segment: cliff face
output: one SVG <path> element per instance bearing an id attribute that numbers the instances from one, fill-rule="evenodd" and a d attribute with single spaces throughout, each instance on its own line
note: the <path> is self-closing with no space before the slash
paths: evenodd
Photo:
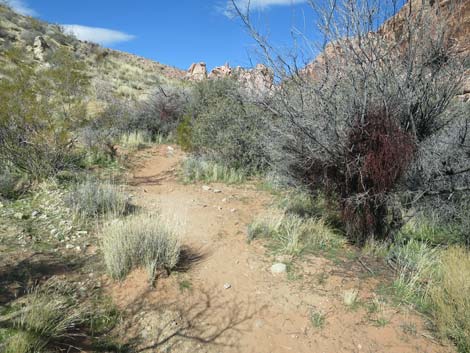
<path id="1" fill-rule="evenodd" d="M 466 100 L 470 98 L 470 0 L 423 0 L 409 0 L 400 10 L 397 14 L 384 23 L 376 33 L 370 33 L 370 36 L 380 36 L 396 43 L 400 42 L 405 43 L 402 38 L 406 38 L 405 27 L 405 21 L 411 17 L 419 13 L 424 5 L 431 14 L 438 14 L 445 29 L 447 39 L 449 44 L 452 45 L 458 55 L 467 60 L 466 64 L 468 68 L 463 84 L 461 93 Z M 330 43 L 320 55 L 303 69 L 303 73 L 315 79 L 319 76 L 319 72 L 323 69 L 327 58 L 341 53 L 341 46 L 337 43 Z M 354 39 L 348 45 L 354 46 Z"/>
<path id="2" fill-rule="evenodd" d="M 466 55 L 470 54 L 470 1 L 466 0 L 425 0 L 424 5 L 440 16 L 444 21 L 447 34 L 459 54 Z M 382 36 L 395 40 L 399 39 L 403 34 L 404 21 L 411 15 L 416 14 L 423 6 L 423 0 L 409 0 L 397 14 L 382 25 L 378 32 Z"/>

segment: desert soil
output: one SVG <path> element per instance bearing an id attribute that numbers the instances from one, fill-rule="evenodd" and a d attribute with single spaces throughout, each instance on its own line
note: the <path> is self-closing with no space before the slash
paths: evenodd
<path id="1" fill-rule="evenodd" d="M 331 256 L 307 256 L 296 261 L 286 274 L 276 275 L 271 274 L 271 265 L 280 260 L 271 254 L 262 240 L 248 244 L 246 238 L 247 225 L 259 214 L 265 212 L 273 200 L 273 196 L 259 189 L 252 183 L 236 186 L 212 184 L 209 191 L 202 189 L 203 184 L 182 184 L 177 175 L 179 165 L 185 155 L 175 147 L 160 146 L 139 152 L 135 157 L 135 167 L 131 181 L 134 200 L 139 206 L 151 211 L 158 211 L 178 224 L 184 247 L 183 262 L 168 278 L 159 277 L 152 289 L 143 271 L 133 271 L 123 283 L 108 282 L 106 289 L 116 303 L 126 314 L 126 318 L 117 330 L 124 341 L 135 340 L 139 351 L 152 352 L 242 352 L 250 353 L 301 352 L 337 353 L 344 352 L 453 352 L 452 348 L 438 343 L 426 329 L 425 320 L 412 310 L 387 304 L 381 305 L 377 312 L 368 311 L 367 304 L 373 302 L 380 284 L 387 280 L 386 270 L 366 259 L 373 275 L 354 257 L 349 259 Z M 344 305 L 343 292 L 351 289 L 358 289 L 359 304 L 352 308 Z M 322 325 L 312 323 L 320 317 L 325 318 Z"/>

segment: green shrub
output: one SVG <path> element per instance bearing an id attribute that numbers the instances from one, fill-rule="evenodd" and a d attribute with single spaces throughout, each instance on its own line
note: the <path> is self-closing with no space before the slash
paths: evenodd
<path id="1" fill-rule="evenodd" d="M 76 185 L 73 190 L 68 193 L 65 197 L 65 201 L 68 207 L 72 209 L 77 215 L 84 218 L 91 217 L 97 217 L 107 215 L 119 216 L 124 214 L 128 211 L 130 207 L 127 196 L 123 193 L 121 188 L 109 183 L 102 183 L 96 180 L 90 178 L 84 182 Z"/>
<path id="2" fill-rule="evenodd" d="M 175 231 L 168 222 L 165 222 L 161 217 L 143 214 L 124 220 L 116 221 L 105 227 L 101 246 L 108 274 L 113 278 L 121 280 L 134 268 L 144 267 L 147 271 L 149 277 L 149 281 L 153 281 L 157 270 L 163 269 L 168 272 L 176 266 L 179 259 L 180 249 L 180 243 Z"/>
<path id="3" fill-rule="evenodd" d="M 198 181 L 215 182 L 236 183 L 240 183 L 246 180 L 248 173 L 243 170 L 229 167 L 207 159 L 199 157 L 189 157 L 182 162 L 182 177 L 184 182 L 193 182 Z"/>
<path id="4" fill-rule="evenodd" d="M 71 52 L 65 49 L 54 52 L 50 59 L 50 68 L 37 70 L 33 63 L 28 61 L 26 54 L 18 49 L 11 49 L 4 54 L 10 65 L 1 65 L 0 72 L 0 99 L 2 103 L 0 107 L 0 165 L 11 165 L 14 170 L 20 171 L 39 179 L 53 175 L 58 171 L 75 166 L 78 162 L 76 153 L 74 153 L 72 131 L 79 124 L 86 114 L 85 104 L 83 100 L 88 84 L 88 78 L 83 74 L 84 65 L 76 60 Z"/>
<path id="5" fill-rule="evenodd" d="M 9 172 L 8 169 L 0 173 L 0 198 L 12 199 L 16 199 L 25 192 L 26 192 L 29 187 L 29 183 L 27 179 L 23 176 Z"/>
<path id="6" fill-rule="evenodd" d="M 265 118 L 267 114 L 255 105 L 248 102 L 237 82 L 231 79 L 219 79 L 217 80 L 208 80 L 197 83 L 193 91 L 191 104 L 189 110 L 193 116 L 190 131 L 190 142 L 184 142 L 195 150 L 211 158 L 232 168 L 241 169 L 257 172 L 265 169 L 267 163 L 262 132 L 265 128 Z M 185 127 L 183 132 L 187 132 L 189 128 Z M 184 137 L 188 137 L 187 133 Z"/>
<path id="7" fill-rule="evenodd" d="M 185 151 L 190 151 L 193 149 L 192 140 L 192 133 L 191 116 L 189 115 L 185 115 L 182 120 L 177 127 L 176 133 L 177 135 L 177 144 Z"/>

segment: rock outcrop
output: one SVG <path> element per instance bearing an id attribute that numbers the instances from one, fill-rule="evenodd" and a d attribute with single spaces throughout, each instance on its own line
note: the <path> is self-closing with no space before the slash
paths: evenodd
<path id="1" fill-rule="evenodd" d="M 224 66 L 215 67 L 208 76 L 207 73 L 206 64 L 202 62 L 198 63 L 193 63 L 189 69 L 186 76 L 188 80 L 199 81 L 206 79 L 218 79 L 231 77 L 239 81 L 242 86 L 251 94 L 258 95 L 263 95 L 273 90 L 274 86 L 274 76 L 271 70 L 266 67 L 265 65 L 259 64 L 253 69 L 246 69 L 241 67 L 231 68 L 227 62 Z"/>
<path id="2" fill-rule="evenodd" d="M 51 48 L 50 47 L 46 41 L 42 36 L 37 36 L 34 41 L 33 48 L 33 54 L 35 59 L 41 61 L 41 62 L 45 61 L 47 51 Z"/>
<path id="3" fill-rule="evenodd" d="M 201 81 L 207 78 L 207 70 L 206 65 L 203 61 L 198 63 L 193 63 L 188 70 L 187 74 L 187 78 L 190 80 L 195 81 Z"/>
<path id="4" fill-rule="evenodd" d="M 274 76 L 272 71 L 262 64 L 258 64 L 255 68 L 251 69 L 246 69 L 239 67 L 233 70 L 233 74 L 243 87 L 249 91 L 255 94 L 259 94 L 263 95 L 273 90 L 274 86 Z"/>
<path id="5" fill-rule="evenodd" d="M 223 66 L 215 67 L 211 72 L 209 75 L 209 78 L 225 78 L 231 76 L 232 72 L 232 70 L 228 63 L 227 63 Z"/>

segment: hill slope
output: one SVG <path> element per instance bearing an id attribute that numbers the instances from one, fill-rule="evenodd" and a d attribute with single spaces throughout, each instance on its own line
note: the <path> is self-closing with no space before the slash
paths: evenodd
<path id="1" fill-rule="evenodd" d="M 102 47 L 93 43 L 81 41 L 68 34 L 58 25 L 46 23 L 35 18 L 18 14 L 6 6 L 0 4 L 0 61 L 6 49 L 13 46 L 23 48 L 30 54 L 32 62 L 47 64 L 50 53 L 59 48 L 64 47 L 71 49 L 79 59 L 84 61 L 88 67 L 88 72 L 92 78 L 94 85 L 105 85 L 118 94 L 124 97 L 139 98 L 143 96 L 160 83 L 176 83 L 185 76 L 185 71 L 134 55 Z"/>

